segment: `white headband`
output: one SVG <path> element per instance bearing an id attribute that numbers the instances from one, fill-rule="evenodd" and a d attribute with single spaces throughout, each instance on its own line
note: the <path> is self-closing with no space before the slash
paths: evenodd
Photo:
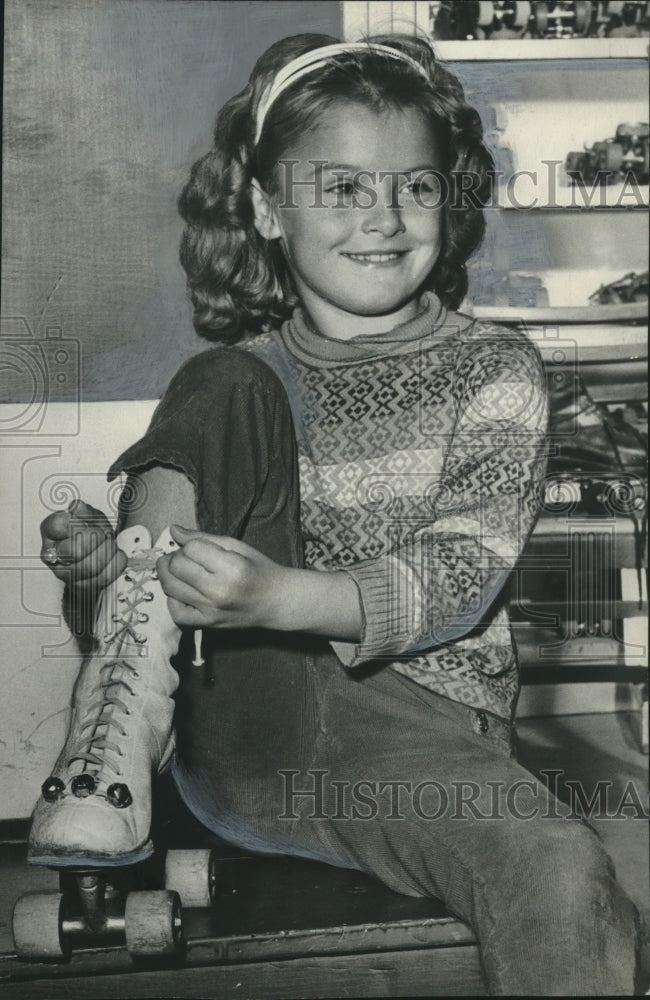
<path id="1" fill-rule="evenodd" d="M 255 145 L 259 142 L 265 119 L 272 105 L 281 93 L 303 76 L 316 70 L 327 64 L 331 57 L 353 51 L 375 51 L 407 63 L 429 82 L 429 77 L 423 66 L 405 53 L 385 45 L 362 42 L 338 43 L 320 47 L 309 51 L 293 60 L 279 70 L 275 77 L 262 96 L 257 109 L 256 122 Z"/>

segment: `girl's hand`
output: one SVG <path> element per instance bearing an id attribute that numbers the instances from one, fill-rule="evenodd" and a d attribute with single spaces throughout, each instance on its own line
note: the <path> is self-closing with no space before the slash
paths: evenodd
<path id="1" fill-rule="evenodd" d="M 127 563 L 127 557 L 116 545 L 114 532 L 106 516 L 100 511 L 80 500 L 74 500 L 66 511 L 57 511 L 43 520 L 40 527 L 42 540 L 41 559 L 52 571 L 57 578 L 75 587 L 104 588 L 120 575 Z"/>
<path id="2" fill-rule="evenodd" d="M 252 627 L 283 628 L 278 615 L 285 575 L 291 572 L 268 558 L 250 546 L 233 538 L 212 535 L 172 525 L 171 534 L 181 548 L 158 559 L 157 569 L 162 587 L 167 596 L 170 613 L 179 626 L 226 628 L 248 628 Z"/>

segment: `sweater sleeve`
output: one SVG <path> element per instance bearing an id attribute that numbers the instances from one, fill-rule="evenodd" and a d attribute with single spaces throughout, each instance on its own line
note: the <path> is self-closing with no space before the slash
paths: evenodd
<path id="1" fill-rule="evenodd" d="M 347 568 L 359 591 L 363 625 L 360 643 L 331 642 L 335 652 L 345 666 L 354 667 L 371 660 L 388 659 L 417 654 L 455 640 L 491 619 L 490 610 L 526 543 L 537 513 L 539 489 L 545 466 L 548 407 L 543 363 L 535 347 L 524 334 L 477 327 L 459 348 L 453 371 L 455 415 L 440 476 L 428 486 L 422 507 L 430 513 L 416 524 L 398 527 L 384 554 Z"/>

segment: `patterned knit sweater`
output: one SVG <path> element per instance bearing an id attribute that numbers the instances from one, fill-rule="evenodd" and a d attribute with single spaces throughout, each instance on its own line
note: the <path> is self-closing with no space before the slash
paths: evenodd
<path id="1" fill-rule="evenodd" d="M 518 691 L 517 665 L 508 619 L 506 581 L 528 537 L 536 515 L 539 484 L 544 473 L 547 402 L 543 367 L 536 349 L 524 334 L 444 312 L 434 294 L 422 300 L 422 313 L 385 334 L 338 341 L 315 334 L 299 308 L 279 332 L 263 334 L 240 345 L 268 363 L 284 384 L 290 401 L 299 447 L 302 525 L 307 567 L 319 570 L 345 570 L 353 579 L 360 595 L 363 629 L 360 643 L 331 642 L 334 651 L 347 668 L 378 660 L 447 698 L 511 719 Z"/>

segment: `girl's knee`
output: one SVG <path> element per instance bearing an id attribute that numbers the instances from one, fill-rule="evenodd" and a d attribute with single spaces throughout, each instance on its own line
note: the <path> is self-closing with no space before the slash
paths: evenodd
<path id="1" fill-rule="evenodd" d="M 597 834 L 582 821 L 567 820 L 561 825 L 556 825 L 542 838 L 534 838 L 531 844 L 531 885 L 536 895 L 538 912 L 546 905 L 549 919 L 563 923 L 566 919 L 585 926 L 601 921 L 629 926 L 631 938 L 634 934 L 635 908 L 616 881 L 614 866 Z"/>
<path id="2" fill-rule="evenodd" d="M 612 863 L 595 831 L 585 823 L 577 819 L 567 819 L 553 823 L 546 844 L 541 853 L 548 863 L 554 865 L 556 871 L 565 873 L 572 878 L 578 875 L 598 874 L 602 872 L 610 876 L 614 875 Z"/>

